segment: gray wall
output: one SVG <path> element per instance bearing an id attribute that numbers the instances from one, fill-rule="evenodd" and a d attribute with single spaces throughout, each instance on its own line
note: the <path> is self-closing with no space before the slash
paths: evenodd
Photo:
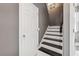
<path id="1" fill-rule="evenodd" d="M 64 41 L 63 46 L 64 44 L 63 49 L 64 51 L 63 52 L 64 56 L 69 56 L 70 54 L 70 35 L 69 30 L 70 32 L 70 25 L 69 27 L 70 23 L 70 4 L 68 3 L 64 3 L 64 6 L 63 11 L 64 9 L 63 19 L 64 23 L 63 24 L 63 29 L 64 33 L 63 31 L 64 35 Z"/>
<path id="2" fill-rule="evenodd" d="M 12 4 L 8 3 L 10 4 L 4 3 L 6 4 L 0 3 L 0 56 L 18 56 L 19 54 L 19 30 L 18 32 L 19 28 L 19 12 L 18 14 L 19 10 L 19 8 L 18 10 L 19 6 L 18 4 Z"/>
<path id="3" fill-rule="evenodd" d="M 39 29 L 40 27 L 39 36 L 39 42 L 40 42 L 45 32 L 47 27 L 49 24 L 49 20 L 47 8 L 45 3 L 34 3 L 34 5 L 36 5 L 39 9 Z"/>
<path id="4" fill-rule="evenodd" d="M 4 3 L 0 4 L 0 56 L 18 56 L 19 54 L 19 30 L 18 32 L 19 28 L 19 4 L 13 4 L 11 3 L 7 4 L 9 3 L 2 4 Z M 45 4 L 39 3 L 40 4 L 36 3 L 35 5 L 39 8 L 39 26 L 40 30 L 39 33 L 39 38 L 40 40 L 38 41 L 41 41 L 41 37 L 42 38 L 45 31 L 49 23 L 48 21 L 48 17 L 47 8 Z"/>
<path id="5" fill-rule="evenodd" d="M 50 9 L 50 6 L 48 6 L 48 10 L 49 14 L 50 25 L 53 25 L 51 26 L 56 25 L 60 25 L 63 19 L 63 4 L 61 4 L 59 3 L 58 7 Z"/>

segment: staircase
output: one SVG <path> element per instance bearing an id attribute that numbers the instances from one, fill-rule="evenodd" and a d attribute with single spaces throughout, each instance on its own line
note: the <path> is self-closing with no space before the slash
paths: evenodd
<path id="1" fill-rule="evenodd" d="M 37 53 L 39 53 L 36 55 L 41 56 L 62 56 L 63 52 L 62 48 L 63 46 L 63 36 L 61 32 L 60 34 L 60 26 L 48 26 L 48 27 L 43 37 L 43 39 L 42 39 Z"/>

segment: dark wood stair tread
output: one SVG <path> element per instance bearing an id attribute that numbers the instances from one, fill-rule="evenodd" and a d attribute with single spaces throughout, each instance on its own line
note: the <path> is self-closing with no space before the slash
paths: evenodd
<path id="1" fill-rule="evenodd" d="M 52 56 L 62 56 L 62 54 L 52 51 L 43 47 L 40 47 L 39 50 L 43 52 Z"/>
<path id="2" fill-rule="evenodd" d="M 53 44 L 46 42 L 42 42 L 42 44 L 49 46 L 62 50 L 62 46 L 58 45 L 51 43 Z"/>
<path id="3" fill-rule="evenodd" d="M 43 37 L 43 39 L 55 41 L 60 42 L 62 42 L 62 40 L 50 38 L 45 37 L 44 39 Z"/>

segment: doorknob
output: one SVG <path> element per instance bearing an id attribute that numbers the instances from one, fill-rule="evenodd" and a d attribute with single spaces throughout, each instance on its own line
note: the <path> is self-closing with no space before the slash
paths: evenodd
<path id="1" fill-rule="evenodd" d="M 25 36 L 27 35 L 23 34 L 23 38 L 27 37 Z"/>

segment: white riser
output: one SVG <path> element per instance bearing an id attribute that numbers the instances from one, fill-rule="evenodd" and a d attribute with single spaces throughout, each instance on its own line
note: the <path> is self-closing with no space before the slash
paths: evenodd
<path id="1" fill-rule="evenodd" d="M 79 51 L 75 51 L 75 56 L 79 56 Z"/>
<path id="2" fill-rule="evenodd" d="M 75 42 L 75 46 L 79 46 L 79 42 Z"/>
<path id="3" fill-rule="evenodd" d="M 47 29 L 47 31 L 60 31 L 60 29 Z"/>
<path id="4" fill-rule="evenodd" d="M 47 32 L 44 34 L 53 34 L 58 35 L 62 35 L 62 33 L 58 32 Z"/>
<path id="5" fill-rule="evenodd" d="M 48 26 L 48 28 L 60 28 L 60 26 Z"/>
<path id="6" fill-rule="evenodd" d="M 55 41 L 47 40 L 43 39 L 42 42 L 46 42 L 57 45 L 63 46 L 63 44 L 64 43 Z"/>
<path id="7" fill-rule="evenodd" d="M 45 35 L 44 37 L 56 39 L 61 40 L 63 39 L 63 37 L 55 36 Z"/>
<path id="8" fill-rule="evenodd" d="M 50 50 L 53 51 L 57 52 L 58 53 L 62 54 L 62 50 L 49 46 L 42 44 L 40 46 Z"/>
<path id="9" fill-rule="evenodd" d="M 47 54 L 39 50 L 38 49 L 37 56 L 51 56 Z"/>

